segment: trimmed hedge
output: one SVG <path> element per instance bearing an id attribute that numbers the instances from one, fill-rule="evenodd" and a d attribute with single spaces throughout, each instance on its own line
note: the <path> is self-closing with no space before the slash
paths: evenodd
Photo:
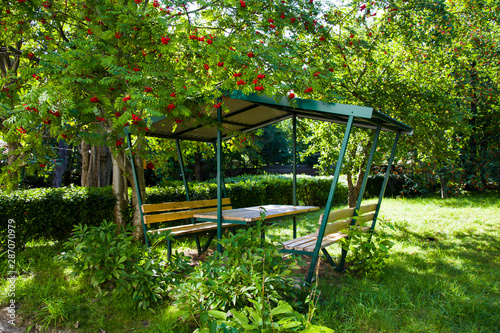
<path id="1" fill-rule="evenodd" d="M 90 225 L 97 226 L 104 220 L 112 221 L 113 217 L 113 208 L 115 201 L 111 187 L 99 188 L 69 187 L 65 188 L 45 188 L 22 190 L 8 194 L 0 192 L 0 247 L 5 248 L 7 241 L 7 225 L 10 218 L 16 222 L 16 248 L 22 248 L 29 241 L 43 238 L 55 240 L 65 240 L 70 236 L 73 225 L 80 223 Z M 292 176 L 280 175 L 263 175 L 232 178 L 226 180 L 226 188 L 234 208 L 272 204 L 292 204 Z M 331 182 L 331 177 L 298 176 L 297 187 L 297 197 L 300 204 L 309 205 L 324 206 L 329 193 Z M 179 181 L 167 182 L 167 187 L 156 187 L 146 188 L 146 203 L 185 201 L 186 197 L 183 183 Z M 217 186 L 214 182 L 194 182 L 189 184 L 191 200 L 198 200 L 216 198 Z M 339 183 L 337 187 L 334 204 L 345 204 L 347 200 L 347 187 Z"/>
<path id="2" fill-rule="evenodd" d="M 292 185 L 292 175 L 255 175 L 246 177 L 242 182 L 241 177 L 231 178 L 226 181 L 226 186 L 229 195 L 235 207 L 240 207 L 270 204 L 292 204 L 293 200 Z M 307 205 L 324 206 L 328 197 L 331 186 L 332 177 L 316 177 L 300 175 L 297 178 L 297 199 L 300 204 Z M 337 186 L 334 200 L 334 204 L 347 204 L 347 187 L 340 183 Z"/>
<path id="3" fill-rule="evenodd" d="M 292 204 L 293 199 L 292 186 L 292 177 L 288 175 L 252 175 L 250 176 L 240 176 L 232 178 L 227 178 L 225 181 L 227 193 L 231 200 L 233 208 L 237 208 L 269 204 Z M 297 198 L 300 204 L 309 205 L 324 206 L 328 197 L 331 185 L 332 177 L 316 177 L 299 175 L 297 178 Z M 147 188 L 145 202 L 148 203 L 155 203 L 177 201 L 186 201 L 186 196 L 183 183 L 179 181 L 168 181 L 164 187 L 155 187 Z M 193 182 L 189 183 L 190 195 L 191 200 L 211 199 L 216 198 L 217 184 L 212 180 L 208 182 Z M 339 182 L 336 189 L 336 194 L 334 200 L 334 204 L 347 204 L 347 187 Z"/>
<path id="4" fill-rule="evenodd" d="M 113 207 L 115 203 L 111 187 L 101 188 L 67 187 L 69 188 L 41 188 L 18 191 L 8 194 L 0 192 L 0 246 L 4 249 L 7 243 L 8 219 L 15 220 L 15 238 L 16 248 L 23 248 L 27 242 L 42 238 L 57 240 L 64 240 L 68 238 L 74 225 L 80 223 L 97 226 L 104 220 L 113 220 Z"/>

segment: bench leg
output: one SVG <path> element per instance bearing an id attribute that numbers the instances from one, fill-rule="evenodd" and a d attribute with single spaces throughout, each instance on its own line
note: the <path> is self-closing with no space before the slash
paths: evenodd
<path id="1" fill-rule="evenodd" d="M 198 235 L 195 235 L 195 239 L 198 253 L 199 256 L 201 253 L 201 247 L 199 237 Z"/>
<path id="2" fill-rule="evenodd" d="M 170 262 L 171 259 L 172 253 L 172 246 L 171 242 L 173 242 L 169 239 L 167 239 L 167 258 Z"/>
<path id="3" fill-rule="evenodd" d="M 338 266 L 335 263 L 327 251 L 326 248 L 322 248 L 322 251 L 323 253 L 326 257 L 328 261 L 332 266 L 334 269 L 339 270 Z"/>
<path id="4" fill-rule="evenodd" d="M 210 233 L 209 238 L 203 248 L 199 254 L 200 255 L 205 252 L 206 252 L 211 242 L 214 238 L 217 232 L 218 231 L 214 231 Z"/>
<path id="5" fill-rule="evenodd" d="M 308 274 L 306 280 L 306 284 L 309 285 L 311 284 L 312 279 L 316 266 L 318 262 L 318 256 L 313 255 L 311 259 L 311 262 Z"/>
<path id="6" fill-rule="evenodd" d="M 348 252 L 342 248 L 342 253 L 340 262 L 338 268 L 337 268 L 339 272 L 342 272 L 343 270 L 346 259 L 347 254 Z"/>

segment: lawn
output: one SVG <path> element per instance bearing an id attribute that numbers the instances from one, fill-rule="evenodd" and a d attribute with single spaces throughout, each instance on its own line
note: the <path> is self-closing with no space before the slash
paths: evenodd
<path id="1" fill-rule="evenodd" d="M 480 195 L 471 194 L 443 200 L 439 198 L 385 199 L 382 205 L 380 226 L 391 224 L 395 243 L 381 277 L 375 279 L 361 276 L 351 276 L 335 272 L 324 262 L 318 280 L 319 298 L 313 323 L 333 328 L 337 332 L 500 332 L 500 209 L 498 192 Z M 122 295 L 97 297 L 91 288 L 84 286 L 81 279 L 68 277 L 69 269 L 52 259 L 63 249 L 60 245 L 47 243 L 32 244 L 16 256 L 20 275 L 16 283 L 16 298 L 20 307 L 17 312 L 18 318 L 23 317 L 25 326 L 58 326 L 72 332 L 143 332 L 191 332 L 195 326 L 193 321 L 185 322 L 177 318 L 183 314 L 166 302 L 153 312 L 137 310 Z M 267 237 L 275 242 L 291 238 L 290 221 L 284 221 L 270 231 Z M 316 229 L 320 211 L 299 220 L 299 236 Z M 7 279 L 2 279 L 2 306 L 7 305 Z M 176 248 L 194 247 L 193 241 L 176 242 Z M 332 246 L 330 253 L 335 254 L 340 250 Z M 1 274 L 6 275 L 5 263 Z"/>

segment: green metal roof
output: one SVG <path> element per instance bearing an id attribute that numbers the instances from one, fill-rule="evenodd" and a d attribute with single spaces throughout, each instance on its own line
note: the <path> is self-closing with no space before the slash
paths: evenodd
<path id="1" fill-rule="evenodd" d="M 222 137 L 227 138 L 233 136 L 235 132 L 247 132 L 290 118 L 294 115 L 300 118 L 305 118 L 326 121 L 343 124 L 347 123 L 348 117 L 354 115 L 354 126 L 358 127 L 374 129 L 380 124 L 383 131 L 398 132 L 411 135 L 414 131 L 411 127 L 369 107 L 364 107 L 296 98 L 292 100 L 292 106 L 286 97 L 277 102 L 268 96 L 256 94 L 245 95 L 239 91 L 235 91 L 228 97 L 223 99 L 223 104 L 229 111 L 223 113 L 223 126 Z M 154 118 L 149 135 L 159 137 L 194 141 L 215 142 L 217 137 L 217 127 L 203 125 L 195 120 L 183 122 L 177 125 L 171 118 Z M 216 111 L 214 107 L 212 115 L 216 120 Z"/>

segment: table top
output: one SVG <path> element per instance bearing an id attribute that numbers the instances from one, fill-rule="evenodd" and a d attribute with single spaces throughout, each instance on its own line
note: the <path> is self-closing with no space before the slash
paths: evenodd
<path id="1" fill-rule="evenodd" d="M 222 218 L 225 223 L 230 222 L 235 223 L 246 224 L 255 222 L 261 219 L 261 211 L 265 210 L 265 220 L 275 219 L 275 218 L 291 216 L 319 210 L 319 207 L 315 206 L 303 206 L 281 205 L 264 205 L 262 206 L 258 206 L 234 209 L 226 210 L 222 210 Z M 217 211 L 195 214 L 192 216 L 196 219 L 208 221 L 212 220 L 217 220 Z"/>

